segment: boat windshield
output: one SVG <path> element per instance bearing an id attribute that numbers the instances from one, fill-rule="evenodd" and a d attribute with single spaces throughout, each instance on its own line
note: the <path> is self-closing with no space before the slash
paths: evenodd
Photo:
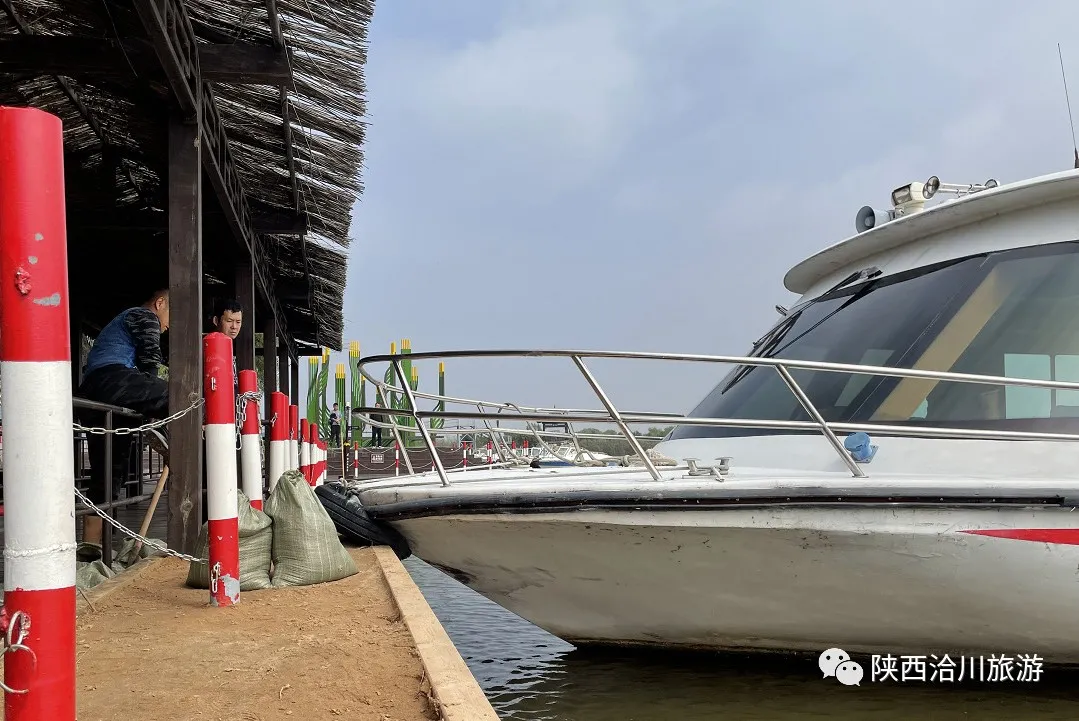
<path id="1" fill-rule="evenodd" d="M 922 369 L 1022 378 L 1079 381 L 1079 241 L 977 255 L 839 288 L 793 310 L 756 343 L 751 355 L 828 362 Z M 1079 392 L 791 369 L 791 373 L 828 422 L 865 422 L 1003 430 L 1038 430 L 1075 432 L 1079 424 Z M 733 369 L 689 415 L 693 416 L 769 420 L 812 420 L 773 368 L 740 366 Z M 776 434 L 782 430 L 682 426 L 671 432 L 670 439 Z"/>

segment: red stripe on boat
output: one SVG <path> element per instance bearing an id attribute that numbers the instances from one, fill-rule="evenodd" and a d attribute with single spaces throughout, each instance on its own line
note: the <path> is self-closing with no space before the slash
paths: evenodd
<path id="1" fill-rule="evenodd" d="M 1079 529 L 983 529 L 981 530 L 964 530 L 963 533 L 1009 539 L 1068 545 L 1079 545 Z"/>

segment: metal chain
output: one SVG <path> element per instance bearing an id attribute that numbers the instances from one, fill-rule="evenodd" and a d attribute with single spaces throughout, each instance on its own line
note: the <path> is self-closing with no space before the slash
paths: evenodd
<path id="1" fill-rule="evenodd" d="M 4 647 L 1 655 L 11 652 L 25 651 L 31 655 L 36 675 L 38 660 L 35 652 L 24 643 L 30 634 L 31 617 L 22 610 L 15 612 L 7 623 L 3 638 Z M 21 695 L 28 693 L 29 689 L 13 689 L 0 680 L 0 687 L 5 693 Z M 16 632 L 18 637 L 12 637 Z"/>
<path id="2" fill-rule="evenodd" d="M 246 411 L 248 402 L 253 401 L 257 403 L 262 398 L 262 394 L 256 391 L 248 391 L 237 396 L 236 403 L 236 410 L 237 426 L 239 430 L 246 421 Z"/>
<path id="3" fill-rule="evenodd" d="M 208 563 L 208 559 L 202 559 L 175 551 L 157 542 L 142 536 L 124 525 L 104 511 L 99 508 L 84 495 L 78 488 L 74 488 L 75 493 L 83 503 L 104 520 L 126 535 L 140 541 L 145 545 L 155 549 L 169 556 L 196 563 Z"/>
<path id="4" fill-rule="evenodd" d="M 76 422 L 72 424 L 76 431 L 86 432 L 95 435 L 104 435 L 111 434 L 119 436 L 135 434 L 162 427 L 182 417 L 203 405 L 204 399 L 192 394 L 193 399 L 188 407 L 162 420 L 154 421 L 137 427 L 112 429 L 85 427 Z"/>
<path id="5" fill-rule="evenodd" d="M 236 450 L 242 450 L 242 428 L 246 420 L 246 413 L 248 402 L 253 401 L 257 404 L 262 395 L 256 391 L 248 391 L 238 395 L 236 399 Z M 258 410 L 256 404 L 256 411 Z"/>

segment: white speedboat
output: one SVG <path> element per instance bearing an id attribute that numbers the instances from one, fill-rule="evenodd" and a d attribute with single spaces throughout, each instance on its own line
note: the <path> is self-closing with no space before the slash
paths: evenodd
<path id="1" fill-rule="evenodd" d="M 482 351 L 411 354 L 412 360 L 469 356 L 552 356 L 572 359 L 596 392 L 603 410 L 557 411 L 567 420 L 593 423 L 601 416 L 622 425 L 671 423 L 670 416 L 617 411 L 588 369 L 589 359 L 618 357 L 732 365 L 730 371 L 661 443 L 630 466 L 442 470 L 353 486 L 368 514 L 402 533 L 413 553 L 511 611 L 571 643 L 651 644 L 699 648 L 821 651 L 835 646 L 851 653 L 926 655 L 1034 654 L 1050 663 L 1079 663 L 1079 313 L 1079 170 L 1009 184 L 941 185 L 935 178 L 896 189 L 887 213 L 865 208 L 858 215 L 858 233 L 802 261 L 785 275 L 785 286 L 802 297 L 743 357 L 580 351 Z M 374 383 L 381 374 L 363 366 L 397 358 L 379 355 L 360 360 L 361 371 Z M 522 422 L 544 419 L 541 411 L 513 406 Z M 956 198 L 925 208 L 926 199 L 947 194 Z"/>

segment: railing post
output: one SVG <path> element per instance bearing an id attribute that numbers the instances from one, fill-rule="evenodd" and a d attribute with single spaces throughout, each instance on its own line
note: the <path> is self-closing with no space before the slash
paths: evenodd
<path id="1" fill-rule="evenodd" d="M 630 430 L 615 407 L 579 356 L 573 355 L 572 359 L 612 418 L 634 450 L 640 457 L 653 479 L 657 481 L 663 481 L 662 477 L 634 435 Z"/>
<path id="2" fill-rule="evenodd" d="M 76 717 L 75 666 L 75 523 L 74 468 L 66 454 L 56 452 L 70 444 L 73 424 L 70 329 L 62 124 L 58 117 L 36 109 L 0 107 L 0 323 L 0 365 L 4 383 L 5 443 L 4 611 L 12 644 L 4 654 L 4 677 L 7 688 L 4 717 L 9 721 L 74 721 Z"/>
<path id="3" fill-rule="evenodd" d="M 417 414 L 417 404 L 410 385 L 406 380 L 402 385 L 409 404 L 410 414 L 415 421 L 422 438 L 432 457 L 432 462 L 443 486 L 450 485 L 444 468 L 434 443 L 427 428 Z M 404 378 L 402 365 L 399 360 L 394 360 L 393 365 L 399 378 Z M 410 464 L 409 471 L 413 472 Z M 406 450 L 406 463 L 408 458 Z"/>
<path id="4" fill-rule="evenodd" d="M 299 469 L 303 478 L 310 484 L 311 483 L 310 474 L 310 429 L 309 421 L 305 418 L 299 419 L 299 440 L 300 444 L 299 453 Z"/>
<path id="5" fill-rule="evenodd" d="M 104 415 L 105 445 L 104 462 L 105 466 L 104 471 L 105 512 L 108 517 L 113 517 L 114 511 L 111 505 L 114 498 L 114 479 L 113 475 L 115 454 L 114 441 L 115 416 L 112 410 L 107 410 Z M 102 560 L 107 566 L 112 564 L 112 531 L 106 520 L 102 526 Z"/>
<path id="6" fill-rule="evenodd" d="M 248 498 L 252 507 L 261 510 L 263 506 L 263 478 L 260 445 L 260 418 L 258 405 L 255 400 L 246 400 L 243 404 L 243 419 L 241 429 L 241 480 L 244 493 Z M 239 372 L 239 389 L 241 393 L 257 393 L 257 371 L 246 369 Z"/>
<path id="7" fill-rule="evenodd" d="M 778 364 L 774 366 L 777 372 L 805 410 L 819 426 L 822 433 L 840 456 L 844 463 L 855 477 L 865 477 L 865 474 L 843 446 L 818 410 L 785 366 Z"/>
<path id="8" fill-rule="evenodd" d="M 230 606 L 239 602 L 239 570 L 236 443 L 235 406 L 231 339 L 222 333 L 214 332 L 206 335 L 203 340 L 206 457 L 208 538 L 211 606 Z"/>
<path id="9" fill-rule="evenodd" d="M 270 494 L 274 490 L 281 476 L 287 469 L 286 463 L 287 455 L 289 415 L 287 396 L 279 391 L 273 391 L 270 398 L 271 408 L 271 417 L 268 435 L 269 439 L 267 455 L 269 472 L 268 487 Z"/>

